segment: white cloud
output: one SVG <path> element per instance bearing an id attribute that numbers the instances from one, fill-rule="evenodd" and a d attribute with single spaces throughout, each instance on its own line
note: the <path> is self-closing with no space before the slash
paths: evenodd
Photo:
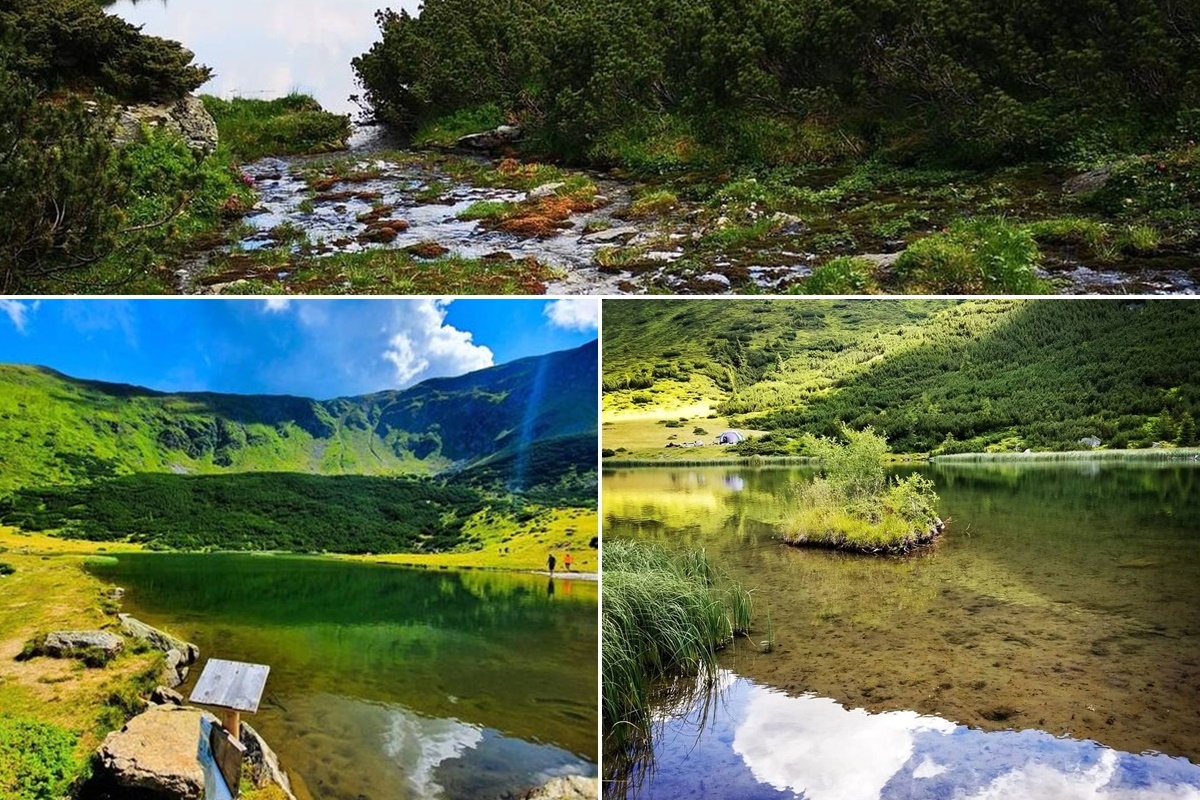
<path id="1" fill-rule="evenodd" d="M 495 357 L 489 348 L 473 343 L 472 334 L 444 324 L 448 302 L 430 299 L 410 301 L 401 305 L 389 326 L 390 337 L 382 358 L 393 365 L 397 381 L 402 387 L 428 377 L 458 375 L 492 366 Z"/>
<path id="2" fill-rule="evenodd" d="M 268 313 L 280 313 L 289 309 L 292 303 L 291 298 L 281 297 L 273 297 L 266 299 L 263 303 L 263 310 Z"/>
<path id="3" fill-rule="evenodd" d="M 39 301 L 21 301 L 10 299 L 0 299 L 0 312 L 6 314 L 18 332 L 25 334 L 29 316 L 36 311 L 39 305 Z"/>
<path id="4" fill-rule="evenodd" d="M 545 308 L 545 314 L 552 326 L 568 330 L 585 331 L 597 331 L 599 326 L 599 302 L 593 299 L 561 299 L 550 302 Z"/>

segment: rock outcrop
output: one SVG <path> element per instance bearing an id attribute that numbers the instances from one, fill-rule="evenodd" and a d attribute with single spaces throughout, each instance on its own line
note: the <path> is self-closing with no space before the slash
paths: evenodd
<path id="1" fill-rule="evenodd" d="M 202 719 L 218 725 L 214 716 L 196 707 L 168 704 L 154 705 L 128 722 L 122 730 L 109 734 L 98 750 L 90 795 L 109 797 L 135 797 L 150 800 L 197 800 L 205 796 L 204 772 L 197 758 Z M 259 789 L 272 785 L 278 786 L 289 800 L 295 800 L 288 777 L 279 765 L 277 756 L 256 731 L 243 721 L 239 739 L 246 749 L 242 775 Z"/>
<path id="2" fill-rule="evenodd" d="M 246 749 L 244 767 L 244 773 L 255 787 L 260 789 L 273 784 L 279 787 L 290 800 L 295 800 L 289 778 L 279 765 L 278 757 L 261 736 L 247 723 L 243 721 L 240 726 L 239 738 L 241 743 Z"/>
<path id="3" fill-rule="evenodd" d="M 527 800 L 595 800 L 599 795 L 598 779 L 575 775 L 553 778 L 541 787 L 530 792 L 526 796 Z"/>
<path id="4" fill-rule="evenodd" d="M 82 651 L 99 650 L 109 657 L 114 656 L 124 648 L 124 640 L 119 636 L 110 632 L 95 630 L 93 631 L 62 631 L 52 632 L 47 635 L 41 647 L 42 652 L 53 657 L 69 657 Z"/>
<path id="5" fill-rule="evenodd" d="M 193 95 L 189 95 L 173 103 L 159 104 L 142 104 L 119 107 L 117 113 L 114 140 L 119 145 L 142 141 L 144 128 L 167 130 L 180 136 L 191 150 L 207 156 L 216 150 L 219 139 L 217 125 L 199 98 Z"/>
<path id="6" fill-rule="evenodd" d="M 198 708 L 162 705 L 154 706 L 129 721 L 122 730 L 109 733 L 97 752 L 94 781 L 119 796 L 122 792 L 166 800 L 198 800 L 204 796 L 204 774 L 196 756 L 201 718 L 207 714 Z"/>
<path id="7" fill-rule="evenodd" d="M 131 637 L 144 641 L 165 654 L 165 669 L 163 679 L 171 689 L 178 686 L 186 679 L 190 666 L 197 662 L 200 654 L 198 646 L 184 641 L 172 635 L 152 627 L 127 614 L 118 614 L 122 631 Z"/>
<path id="8" fill-rule="evenodd" d="M 461 137 L 456 141 L 455 146 L 464 149 L 480 151 L 493 151 L 512 144 L 521 139 L 522 131 L 518 126 L 501 125 L 495 129 L 467 135 Z"/>

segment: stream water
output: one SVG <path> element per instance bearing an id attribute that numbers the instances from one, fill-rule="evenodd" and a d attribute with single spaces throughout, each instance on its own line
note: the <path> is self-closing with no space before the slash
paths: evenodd
<path id="1" fill-rule="evenodd" d="M 773 538 L 774 526 L 789 513 L 792 485 L 811 476 L 801 468 L 667 468 L 607 470 L 604 476 L 605 535 L 706 548 L 712 560 L 753 591 L 758 622 L 752 640 L 765 638 L 764 619 L 768 611 L 777 646 L 767 654 L 743 640 L 722 654 L 721 663 L 730 673 L 728 698 L 708 706 L 707 726 L 698 737 L 694 718 L 702 705 L 660 709 L 666 734 L 656 740 L 654 770 L 644 796 L 688 796 L 704 771 L 690 754 L 697 748 L 740 766 L 744 787 L 728 797 L 775 797 L 767 788 L 812 798 L 880 797 L 880 790 L 818 791 L 838 768 L 802 756 L 820 743 L 850 735 L 847 751 L 861 754 L 861 773 L 878 757 L 845 730 L 853 720 L 884 731 L 918 725 L 925 747 L 888 749 L 896 780 L 915 780 L 925 754 L 945 769 L 938 779 L 883 793 L 885 797 L 934 797 L 983 796 L 1060 797 L 1143 796 L 1118 790 L 1140 773 L 1151 786 L 1158 778 L 1191 787 L 1146 796 L 1200 798 L 1200 779 L 1187 762 L 1200 763 L 1200 467 L 1192 463 L 1133 467 L 1086 462 L 1067 465 L 932 465 L 917 468 L 935 481 L 949 532 L 938 544 L 908 558 L 882 559 L 786 547 Z M 778 769 L 753 764 L 733 732 L 748 725 L 775 743 L 777 760 L 796 757 Z M 1047 778 L 1046 792 L 997 791 L 992 781 L 1021 765 Z M 998 754 L 990 767 L 946 751 L 969 741 L 968 752 Z M 1092 780 L 1096 792 L 1054 790 L 1054 772 L 1067 774 L 1065 786 Z M 1137 761 L 1124 754 L 1158 752 L 1176 760 Z M 1027 738 L 1003 738 L 997 732 L 1012 730 Z"/>
<path id="2" fill-rule="evenodd" d="M 125 588 L 124 610 L 198 644 L 202 659 L 181 690 L 187 696 L 208 657 L 268 664 L 271 670 L 260 712 L 246 718 L 270 743 L 297 784 L 298 797 L 342 799 L 499 798 L 518 796 L 558 774 L 596 775 L 597 595 L 596 584 L 492 573 L 415 570 L 314 558 L 220 554 L 198 555 L 123 554 L 115 564 L 91 567 L 96 574 Z"/>

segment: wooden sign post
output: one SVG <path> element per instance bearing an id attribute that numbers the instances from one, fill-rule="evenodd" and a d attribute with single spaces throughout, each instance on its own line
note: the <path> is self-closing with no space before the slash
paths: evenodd
<path id="1" fill-rule="evenodd" d="M 213 727 L 210 739 L 213 753 L 222 776 L 233 797 L 238 797 L 241 769 L 245 748 L 240 742 L 240 716 L 242 712 L 255 713 L 258 709 L 269 672 L 269 666 L 216 659 L 209 659 L 190 697 L 190 702 L 216 707 L 220 710 L 221 728 Z"/>

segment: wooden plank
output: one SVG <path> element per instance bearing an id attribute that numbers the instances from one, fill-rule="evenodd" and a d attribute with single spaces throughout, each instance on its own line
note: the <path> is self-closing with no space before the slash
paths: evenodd
<path id="1" fill-rule="evenodd" d="M 246 748 L 229 732 L 218 726 L 213 725 L 210 731 L 210 744 L 214 759 L 227 788 L 234 799 L 238 797 L 240 790 L 241 774 Z"/>
<path id="2" fill-rule="evenodd" d="M 269 666 L 216 659 L 209 659 L 190 697 L 191 702 L 237 710 L 252 713 L 257 711 L 270 670 Z"/>

